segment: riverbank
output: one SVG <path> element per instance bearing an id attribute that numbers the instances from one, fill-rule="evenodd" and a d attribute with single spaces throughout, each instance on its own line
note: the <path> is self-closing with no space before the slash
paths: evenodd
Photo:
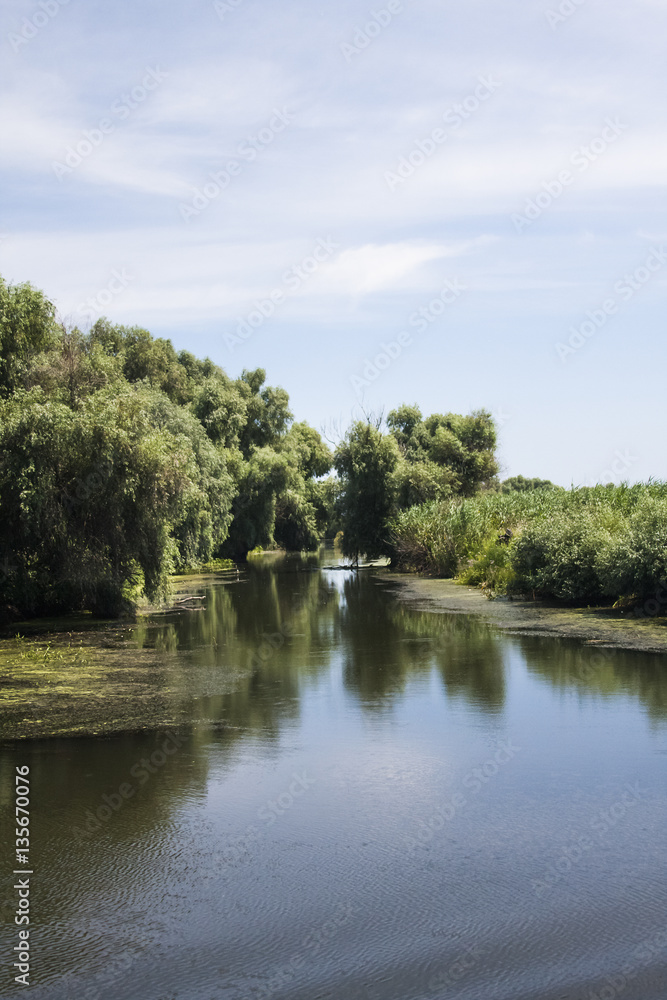
<path id="1" fill-rule="evenodd" d="M 488 624 L 512 633 L 571 638 L 602 647 L 618 648 L 663 654 L 667 654 L 667 617 L 650 616 L 639 607 L 640 618 L 633 610 L 623 611 L 609 607 L 571 608 L 540 601 L 535 602 L 500 597 L 489 599 L 480 589 L 446 579 L 425 578 L 415 575 L 390 572 L 382 574 L 382 580 L 394 587 L 396 598 L 411 609 L 443 614 L 471 614 L 483 618 Z"/>

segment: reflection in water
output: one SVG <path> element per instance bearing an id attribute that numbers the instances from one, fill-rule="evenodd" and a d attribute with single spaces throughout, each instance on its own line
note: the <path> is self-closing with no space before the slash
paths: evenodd
<path id="1" fill-rule="evenodd" d="M 649 715 L 656 719 L 667 716 L 667 672 L 665 668 L 665 657 L 656 654 L 617 650 L 566 639 L 554 639 L 548 644 L 536 637 L 522 637 L 517 644 L 530 670 L 549 681 L 556 688 L 571 689 L 610 697 L 620 695 L 634 697 L 647 707 Z"/>
<path id="2" fill-rule="evenodd" d="M 399 606 L 391 611 L 404 635 L 426 640 L 431 643 L 432 655 L 440 670 L 447 693 L 452 697 L 462 697 L 481 709 L 496 711 L 502 709 L 505 696 L 503 646 L 498 637 L 486 624 L 473 617 L 465 615 L 435 615 L 424 612 L 410 612 Z"/>
<path id="3" fill-rule="evenodd" d="M 157 617 L 137 625 L 113 664 L 129 698 L 141 669 L 150 671 L 155 709 L 152 725 L 150 696 L 143 704 L 144 729 L 98 739 L 55 739 L 0 747 L 0 806 L 12 809 L 15 766 L 30 765 L 33 826 L 34 1000 L 314 1000 L 437 1000 L 445 994 L 460 1000 L 547 1000 L 594 995 L 633 961 L 635 971 L 622 991 L 624 1000 L 665 1000 L 665 949 L 657 944 L 667 898 L 662 872 L 667 811 L 664 783 L 666 671 L 659 658 L 558 639 L 502 634 L 470 615 L 421 612 L 402 605 L 382 573 L 321 568 L 316 556 L 255 559 L 240 571 L 188 584 L 205 598 L 203 610 Z M 1 896 L 3 954 L 12 953 L 15 903 L 9 889 Z M 628 786 L 639 789 L 631 807 L 620 806 Z M 601 814 L 612 816 L 602 835 L 594 825 Z M 8 830 L 1 846 L 9 858 L 13 831 Z"/>

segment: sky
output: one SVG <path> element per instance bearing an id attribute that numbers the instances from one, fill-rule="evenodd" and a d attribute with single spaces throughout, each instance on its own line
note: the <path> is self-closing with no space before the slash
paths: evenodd
<path id="1" fill-rule="evenodd" d="M 416 402 L 424 414 L 488 409 L 497 419 L 502 476 L 539 476 L 566 485 L 667 477 L 663 408 L 667 349 L 664 305 L 667 282 L 665 79 L 666 0 L 471 0 L 457 4 L 433 0 L 342 0 L 329 4 L 299 0 L 158 0 L 5 0 L 1 33 L 0 274 L 10 283 L 28 282 L 48 293 L 63 321 L 86 330 L 102 314 L 115 323 L 140 326 L 222 366 L 234 378 L 245 368 L 265 368 L 268 383 L 288 389 L 294 414 L 336 439 L 352 420 Z"/>

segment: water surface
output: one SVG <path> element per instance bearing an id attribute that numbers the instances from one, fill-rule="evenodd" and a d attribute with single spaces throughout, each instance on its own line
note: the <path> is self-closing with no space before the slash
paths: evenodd
<path id="1" fill-rule="evenodd" d="M 267 558 L 200 588 L 206 610 L 168 615 L 126 631 L 122 643 L 136 661 L 127 678 L 143 669 L 152 682 L 159 727 L 107 736 L 5 743 L 0 749 L 3 816 L 12 804 L 13 768 L 27 763 L 32 770 L 32 985 L 26 995 L 39 1000 L 252 1000 L 436 1000 L 558 1000 L 621 995 L 628 1000 L 663 1000 L 667 993 L 667 887 L 665 881 L 667 707 L 664 657 L 624 650 L 597 650 L 578 640 L 508 635 L 472 615 L 430 613 L 401 603 L 394 583 L 380 573 L 323 568 L 333 558 Z M 14 995 L 10 952 L 16 941 L 10 864 L 5 865 L 0 995 Z M 9 859 L 13 830 L 4 825 L 3 857 Z M 114 698 L 123 661 L 114 662 Z"/>

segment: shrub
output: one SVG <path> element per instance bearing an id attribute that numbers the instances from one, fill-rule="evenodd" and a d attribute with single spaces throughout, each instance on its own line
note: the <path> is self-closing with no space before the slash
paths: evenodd
<path id="1" fill-rule="evenodd" d="M 401 567 L 459 579 L 463 582 L 478 584 L 499 593 L 528 593 L 578 603 L 592 603 L 622 596 L 647 597 L 667 578 L 667 484 L 651 482 L 646 484 L 576 488 L 546 487 L 502 493 L 488 492 L 469 499 L 426 504 L 401 512 L 392 523 L 393 562 Z M 499 536 L 507 536 L 508 544 L 500 543 Z"/>

